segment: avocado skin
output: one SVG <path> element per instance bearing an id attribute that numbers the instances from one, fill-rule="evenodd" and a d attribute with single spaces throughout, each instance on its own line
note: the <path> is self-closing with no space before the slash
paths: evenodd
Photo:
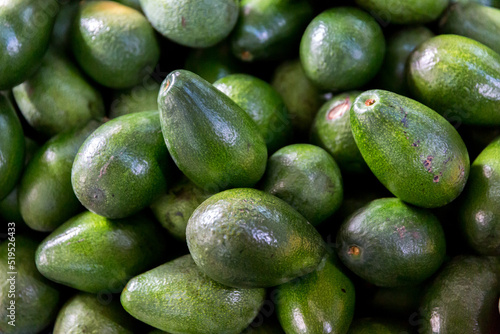
<path id="1" fill-rule="evenodd" d="M 270 84 L 256 77 L 245 74 L 232 74 L 218 80 L 212 85 L 228 96 L 242 108 L 254 121 L 257 125 L 267 145 L 268 153 L 271 153 L 286 145 L 291 140 L 292 130 L 287 109 L 281 97 Z"/>
<path id="2" fill-rule="evenodd" d="M 119 220 L 113 220 L 88 212 L 84 212 L 67 221 L 47 236 L 39 246 L 36 253 L 36 265 L 39 271 L 46 277 L 54 281 L 71 287 L 81 291 L 92 293 L 115 293 L 120 292 L 130 278 L 154 266 L 165 257 L 163 253 L 165 249 L 164 240 L 159 229 L 152 221 L 140 216 L 134 216 Z"/>
<path id="3" fill-rule="evenodd" d="M 293 207 L 313 225 L 318 225 L 335 212 L 340 206 L 343 200 L 343 190 L 341 173 L 334 159 L 322 148 L 308 144 L 294 144 L 282 148 L 276 152 L 269 158 L 266 173 L 262 179 L 261 189 L 266 192 L 283 200 Z"/>
<path id="4" fill-rule="evenodd" d="M 265 142 L 257 126 L 247 113 L 228 97 L 196 74 L 185 70 L 177 70 L 170 73 L 162 84 L 158 100 L 162 130 L 166 145 L 176 165 L 188 178 L 205 191 L 214 192 L 236 187 L 250 187 L 255 185 L 264 173 L 267 159 L 267 150 Z"/>
<path id="5" fill-rule="evenodd" d="M 269 60 L 274 60 L 283 58 L 287 56 L 292 48 L 299 42 L 299 36 L 301 35 L 308 23 L 313 17 L 313 9 L 309 3 L 305 0 L 242 0 L 240 4 L 240 12 L 238 22 L 231 36 L 231 41 L 233 54 L 238 58 L 244 61 Z"/>
<path id="6" fill-rule="evenodd" d="M 484 255 L 500 256 L 500 149 L 500 138 L 498 138 L 487 146 L 471 165 L 471 170 L 469 180 L 462 201 L 460 216 L 461 224 L 461 229 L 470 246 L 478 253 Z"/>
<path id="7" fill-rule="evenodd" d="M 335 159 L 343 173 L 357 174 L 364 173 L 369 169 L 368 168 L 357 146 L 351 131 L 350 118 L 350 109 L 356 98 L 362 93 L 358 91 L 351 91 L 334 96 L 328 101 L 323 104 L 317 113 L 312 125 L 310 139 L 311 143 L 316 145 L 326 150 Z"/>
<path id="8" fill-rule="evenodd" d="M 469 174 L 470 164 L 466 146 L 460 136 L 450 123 L 431 109 L 411 99 L 387 91 L 371 90 L 360 95 L 353 104 L 350 115 L 352 131 L 357 145 L 367 164 L 375 175 L 388 190 L 404 201 L 420 207 L 431 208 L 443 206 L 451 202 L 462 192 Z M 371 105 L 366 106 L 371 100 L 375 101 Z"/>
<path id="9" fill-rule="evenodd" d="M 355 294 L 355 287 L 348 277 L 341 271 L 332 256 L 326 256 L 315 271 L 278 287 L 277 312 L 280 323 L 287 334 L 299 333 L 303 334 L 310 333 L 346 333 L 348 329 L 354 314 Z"/>
<path id="10" fill-rule="evenodd" d="M 66 1 L 61 4 L 59 12 L 56 17 L 50 40 L 50 45 L 54 48 L 61 52 L 69 51 L 71 42 L 70 38 L 71 28 L 73 21 L 77 14 L 79 7 L 79 2 L 73 1 Z"/>
<path id="11" fill-rule="evenodd" d="M 362 318 L 354 320 L 352 324 L 347 333 L 350 334 L 393 334 L 414 333 L 410 330 L 409 326 L 404 323 L 400 323 L 399 321 L 387 318 Z"/>
<path id="12" fill-rule="evenodd" d="M 121 302 L 126 311 L 141 321 L 165 331 L 175 333 L 204 334 L 238 334 L 253 320 L 258 313 L 265 297 L 265 289 L 249 289 L 231 288 L 215 282 L 200 271 L 190 255 L 185 255 L 133 278 L 127 284 L 121 295 Z"/>
<path id="13" fill-rule="evenodd" d="M 324 11 L 312 20 L 305 31 L 300 44 L 300 57 L 306 76 L 318 87 L 323 90 L 342 91 L 359 88 L 367 83 L 376 75 L 382 64 L 385 52 L 385 40 L 381 28 L 372 16 L 365 12 L 353 7 L 339 7 Z"/>
<path id="14" fill-rule="evenodd" d="M 1 283 L 0 288 L 0 332 L 6 334 L 38 333 L 50 324 L 56 316 L 58 308 L 60 294 L 56 286 L 45 278 L 37 271 L 34 259 L 36 250 L 38 243 L 34 240 L 28 237 L 21 235 L 15 235 L 15 247 L 6 240 L 0 244 L 0 279 Z M 10 306 L 11 299 L 9 295 L 10 283 L 6 280 L 11 277 L 8 273 L 12 271 L 8 263 L 8 253 L 11 248 L 15 248 L 15 272 L 17 272 L 15 283 L 15 326 L 9 325 L 7 315 L 11 313 L 6 308 Z"/>
<path id="15" fill-rule="evenodd" d="M 439 35 L 421 44 L 410 56 L 408 64 L 408 81 L 412 94 L 418 100 L 436 111 L 452 122 L 467 124 L 492 126 L 500 124 L 500 55 L 482 44 L 466 37 L 454 35 Z"/>
<path id="16" fill-rule="evenodd" d="M 109 116 L 111 119 L 128 114 L 137 112 L 148 111 L 158 111 L 158 106 L 157 99 L 160 87 L 160 84 L 153 80 L 148 81 L 150 82 L 143 82 L 143 84 L 132 88 L 113 92 L 113 102 L 111 103 Z"/>
<path id="17" fill-rule="evenodd" d="M 80 292 L 68 300 L 60 310 L 54 326 L 53 334 L 80 334 L 89 333 L 112 334 L 129 334 L 138 333 L 138 322 L 126 312 L 121 305 L 119 300 L 113 296 L 111 301 L 104 300 L 98 295 L 89 294 Z"/>
<path id="18" fill-rule="evenodd" d="M 372 284 L 383 287 L 394 287 L 414 285 L 421 283 L 439 269 L 444 259 L 446 251 L 446 243 L 443 229 L 435 216 L 424 209 L 413 207 L 396 198 L 385 198 L 373 201 L 356 212 L 342 224 L 337 235 L 338 254 L 343 263 L 356 274 Z M 359 250 L 359 254 L 355 254 L 350 250 L 355 245 Z"/>
<path id="19" fill-rule="evenodd" d="M 59 5 L 53 6 L 54 2 L 49 2 L 34 0 L 9 0 L 3 1 L 0 8 L 0 91 L 9 89 L 23 82 L 36 71 L 49 45 L 50 38 L 56 15 L 59 9 Z"/>
<path id="20" fill-rule="evenodd" d="M 151 111 L 125 115 L 109 121 L 101 126 L 90 135 L 81 146 L 73 163 L 71 180 L 74 192 L 81 203 L 91 211 L 108 218 L 124 218 L 138 212 L 150 204 L 165 191 L 169 172 L 169 156 L 161 134 L 159 115 L 157 111 Z"/>
<path id="21" fill-rule="evenodd" d="M 421 304 L 421 323 L 419 332 L 424 334 L 467 333 L 487 334 L 499 332 L 498 298 L 500 291 L 500 263 L 497 257 L 458 256 L 445 266 L 439 274 L 429 286 Z"/>
<path id="22" fill-rule="evenodd" d="M 403 2 L 396 0 L 356 0 L 356 3 L 371 14 L 384 20 L 388 23 L 403 24 L 413 24 L 428 23 L 438 19 L 448 5 L 449 1 L 447 0 L 407 0 Z"/>
<path id="23" fill-rule="evenodd" d="M 471 1 L 478 3 L 482 5 L 496 8 L 500 8 L 500 0 L 468 0 Z"/>
<path id="24" fill-rule="evenodd" d="M 294 209 L 285 202 L 278 198 L 258 190 L 241 188 L 228 190 L 217 194 L 204 201 L 193 213 L 189 220 L 186 232 L 188 248 L 200 270 L 216 281 L 229 286 L 247 288 L 276 286 L 313 271 L 318 265 L 327 250 L 320 235 L 312 225 Z"/>

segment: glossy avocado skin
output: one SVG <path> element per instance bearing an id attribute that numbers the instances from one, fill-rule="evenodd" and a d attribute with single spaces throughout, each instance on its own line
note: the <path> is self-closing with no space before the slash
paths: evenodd
<path id="1" fill-rule="evenodd" d="M 39 246 L 36 253 L 36 265 L 39 271 L 47 278 L 81 291 L 97 294 L 116 293 L 120 292 L 130 278 L 151 268 L 164 258 L 165 245 L 162 235 L 155 223 L 141 216 L 134 216 L 119 220 L 111 220 L 87 211 L 72 218 L 53 231 Z"/>
<path id="2" fill-rule="evenodd" d="M 500 125 L 500 54 L 471 39 L 455 35 L 439 35 L 421 44 L 410 57 L 408 65 L 408 82 L 412 93 L 416 99 L 438 112 L 451 122 L 478 125 Z"/>
<path id="3" fill-rule="evenodd" d="M 158 106 L 157 99 L 160 86 L 155 80 L 150 80 L 138 86 L 128 89 L 116 91 L 113 94 L 113 101 L 111 104 L 110 109 L 109 118 L 117 118 L 117 117 L 132 113 L 146 111 L 158 111 Z"/>
<path id="4" fill-rule="evenodd" d="M 497 333 L 500 329 L 498 318 L 498 298 L 500 291 L 500 263 L 498 258 L 490 257 L 458 256 L 446 265 L 430 285 L 424 297 L 420 308 L 423 321 L 419 329 L 420 333 L 430 334 L 461 333 L 475 333 L 482 334 Z"/>
<path id="5" fill-rule="evenodd" d="M 159 115 L 157 111 L 151 111 L 125 115 L 112 120 L 102 125 L 87 138 L 80 148 L 73 164 L 71 178 L 73 189 L 77 197 L 84 206 L 91 211 L 108 218 L 124 218 L 138 212 L 150 204 L 165 191 L 169 172 L 169 156 L 161 134 Z"/>
<path id="6" fill-rule="evenodd" d="M 294 144 L 282 148 L 276 152 L 269 158 L 266 173 L 262 179 L 260 189 L 285 201 L 295 209 L 313 225 L 318 225 L 335 212 L 341 205 L 343 198 L 342 176 L 335 160 L 324 150 L 320 147 L 308 144 Z"/>
<path id="7" fill-rule="evenodd" d="M 355 89 L 364 85 L 376 75 L 382 64 L 385 52 L 385 40 L 381 28 L 372 16 L 365 12 L 353 7 L 339 7 L 324 11 L 313 19 L 305 31 L 300 44 L 300 58 L 306 75 L 316 86 L 324 90 L 341 91 Z"/>
<path id="8" fill-rule="evenodd" d="M 249 289 L 231 288 L 215 282 L 200 271 L 190 255 L 186 255 L 166 263 L 131 279 L 121 294 L 121 302 L 126 311 L 141 321 L 165 331 L 175 333 L 206 334 L 238 334 L 256 317 L 265 297 L 265 289 Z"/>
<path id="9" fill-rule="evenodd" d="M 194 73 L 184 70 L 177 70 L 170 73 L 161 86 L 158 102 L 160 110 L 161 126 L 166 145 L 176 165 L 188 178 L 205 191 L 214 192 L 236 187 L 251 187 L 261 178 L 265 170 L 267 158 L 267 150 L 265 142 L 257 126 L 250 116 L 233 101 L 206 81 Z"/>
<path id="10" fill-rule="evenodd" d="M 349 329 L 348 334 L 398 334 L 407 333 L 411 332 L 409 326 L 404 323 L 399 322 L 391 319 L 379 318 L 361 318 L 354 321 Z"/>
<path id="11" fill-rule="evenodd" d="M 21 83 L 34 73 L 40 64 L 44 54 L 49 46 L 49 42 L 53 26 L 59 7 L 55 2 L 49 2 L 34 0 L 11 0 L 3 1 L 0 5 L 0 91 L 9 89 Z"/>
<path id="12" fill-rule="evenodd" d="M 342 224 L 337 235 L 338 254 L 343 263 L 356 274 L 374 285 L 385 287 L 393 287 L 415 285 L 420 283 L 433 274 L 443 262 L 446 251 L 446 243 L 443 229 L 435 216 L 424 209 L 417 208 L 409 205 L 396 198 L 386 198 L 373 201 L 356 212 Z"/>
<path id="13" fill-rule="evenodd" d="M 326 256 L 315 271 L 278 287 L 277 312 L 280 323 L 287 334 L 326 333 L 346 334 L 354 314 L 355 292 L 355 287 L 348 277 L 339 269 L 338 265 L 332 256 Z"/>
<path id="14" fill-rule="evenodd" d="M 241 188 L 228 190 L 210 197 L 196 209 L 189 220 L 186 233 L 189 250 L 200 270 L 216 281 L 229 286 L 251 288 L 276 286 L 313 271 L 318 265 L 327 250 L 320 235 L 312 225 L 283 200 L 258 190 Z"/>
<path id="15" fill-rule="evenodd" d="M 388 23 L 403 24 L 413 24 L 428 23 L 434 21 L 441 15 L 448 5 L 449 0 L 408 0 L 403 2 L 396 0 L 356 0 L 356 3 L 367 11 L 380 18 Z"/>
<path id="16" fill-rule="evenodd" d="M 468 183 L 461 207 L 460 220 L 461 218 L 461 228 L 470 246 L 478 253 L 484 255 L 500 256 L 500 157 L 500 138 L 498 138 L 487 146 L 471 165 L 471 171 Z"/>
<path id="17" fill-rule="evenodd" d="M 233 74 L 217 80 L 213 85 L 229 97 L 241 107 L 254 121 L 257 125 L 267 145 L 268 153 L 272 153 L 284 146 L 290 141 L 292 133 L 292 129 L 287 109 L 282 98 L 270 84 L 256 77 L 245 74 Z"/>
<path id="18" fill-rule="evenodd" d="M 15 246 L 7 240 L 0 245 L 0 277 L 1 281 L 0 290 L 0 332 L 7 334 L 37 333 L 41 331 L 51 323 L 55 317 L 57 313 L 59 301 L 59 292 L 56 286 L 40 274 L 37 270 L 34 259 L 38 242 L 28 237 L 20 235 L 15 235 Z M 15 276 L 15 326 L 12 326 L 7 323 L 12 320 L 7 317 L 11 312 L 6 309 L 10 306 L 10 301 L 14 300 L 10 295 L 11 281 L 6 281 L 12 277 L 7 273 L 12 271 L 18 272 Z M 8 262 L 9 252 L 15 247 L 15 264 L 15 268 L 13 271 Z"/>
<path id="19" fill-rule="evenodd" d="M 278 59 L 285 57 L 295 45 L 299 42 L 299 37 L 313 16 L 313 9 L 309 3 L 305 0 L 292 1 L 288 0 L 283 1 L 279 0 L 242 0 L 240 4 L 240 13 L 238 22 L 231 36 L 232 50 L 235 56 L 244 61 L 248 61 Z"/>
<path id="20" fill-rule="evenodd" d="M 417 206 L 429 208 L 444 206 L 452 201 L 462 192 L 469 174 L 469 157 L 464 143 L 460 136 L 449 122 L 431 109 L 411 99 L 387 91 L 373 90 L 362 93 L 356 100 L 351 109 L 351 126 L 354 137 L 360 151 L 371 170 L 386 188 L 402 200 Z"/>
<path id="21" fill-rule="evenodd" d="M 362 93 L 358 91 L 352 91 L 337 95 L 332 98 L 323 104 L 317 113 L 311 128 L 310 142 L 326 150 L 335 160 L 338 164 L 342 172 L 350 174 L 365 173 L 368 168 L 357 146 L 351 131 L 350 118 L 350 109 L 356 98 Z"/>

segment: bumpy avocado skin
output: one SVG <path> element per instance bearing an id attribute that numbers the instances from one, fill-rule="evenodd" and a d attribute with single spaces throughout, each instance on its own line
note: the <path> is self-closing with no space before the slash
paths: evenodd
<path id="1" fill-rule="evenodd" d="M 160 110 L 161 126 L 166 145 L 174 161 L 178 167 L 188 178 L 205 191 L 214 192 L 236 187 L 253 187 L 264 174 L 267 158 L 267 147 L 258 127 L 248 114 L 227 96 L 209 83 L 194 73 L 184 70 L 177 70 L 170 73 L 161 86 L 158 102 Z"/>
<path id="2" fill-rule="evenodd" d="M 231 288 L 215 282 L 200 271 L 190 255 L 185 255 L 133 278 L 127 284 L 121 295 L 121 302 L 126 311 L 141 321 L 165 331 L 175 333 L 210 334 L 238 334 L 255 318 L 265 298 L 265 289 L 249 289 Z"/>
<path id="3" fill-rule="evenodd" d="M 429 208 L 444 206 L 454 200 L 462 191 L 468 178 L 470 165 L 467 149 L 461 137 L 449 122 L 431 109 L 411 99 L 387 91 L 371 90 L 359 95 L 351 108 L 351 127 L 356 142 L 365 161 L 375 175 L 387 189 L 402 200 L 417 206 Z"/>
<path id="4" fill-rule="evenodd" d="M 487 126 L 500 125 L 500 55 L 482 44 L 466 37 L 454 35 L 439 35 L 421 44 L 410 56 L 408 64 L 408 81 L 411 92 L 416 99 L 438 112 L 451 122 L 458 124 L 487 125 Z"/>
<path id="5" fill-rule="evenodd" d="M 448 5 L 449 1 L 447 0 L 408 0 L 404 1 L 392 0 L 356 0 L 356 3 L 370 13 L 387 23 L 404 24 L 421 24 L 431 22 L 439 18 Z"/>
<path id="6" fill-rule="evenodd" d="M 165 244 L 161 232 L 154 222 L 140 216 L 133 216 L 125 219 L 117 220 L 108 219 L 90 212 L 84 212 L 70 219 L 51 233 L 39 246 L 36 253 L 36 265 L 39 271 L 47 278 L 82 291 L 97 294 L 116 293 L 120 292 L 130 278 L 151 268 L 164 258 Z"/>
<path id="7" fill-rule="evenodd" d="M 253 189 L 239 188 L 224 191 L 209 198 L 196 209 L 189 220 L 186 233 L 189 250 L 200 270 L 216 281 L 229 286 L 250 288 L 276 286 L 313 271 L 318 265 L 327 250 L 320 235 L 312 225 L 294 209 L 281 199 L 258 190 Z"/>

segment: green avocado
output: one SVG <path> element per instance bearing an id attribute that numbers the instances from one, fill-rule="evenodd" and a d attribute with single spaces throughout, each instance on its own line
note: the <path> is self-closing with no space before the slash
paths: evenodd
<path id="1" fill-rule="evenodd" d="M 351 131 L 350 118 L 350 109 L 355 100 L 361 93 L 357 91 L 351 91 L 334 96 L 328 101 L 323 104 L 317 113 L 311 128 L 311 143 L 321 147 L 327 151 L 335 159 L 343 173 L 356 174 L 366 172 L 368 168 L 357 146 Z"/>
<path id="2" fill-rule="evenodd" d="M 48 47 L 55 19 L 59 10 L 59 3 L 55 1 L 23 0 L 7 0 L 0 2 L 0 91 L 9 89 L 21 83 L 34 73 L 40 64 L 45 53 Z"/>
<path id="3" fill-rule="evenodd" d="M 147 19 L 137 10 L 112 1 L 89 1 L 80 3 L 80 7 L 71 29 L 71 44 L 74 56 L 79 64 L 89 76 L 102 85 L 108 87 L 116 89 L 125 89 L 139 84 L 150 75 L 159 60 L 160 50 L 154 31 Z"/>
<path id="4" fill-rule="evenodd" d="M 69 0 L 71 1 L 63 1 L 59 12 L 56 17 L 54 24 L 50 41 L 51 46 L 58 50 L 62 52 L 68 51 L 70 47 L 71 42 L 70 38 L 71 28 L 73 22 L 78 12 L 79 6 L 79 2 Z"/>
<path id="5" fill-rule="evenodd" d="M 356 143 L 368 166 L 383 185 L 396 196 L 411 204 L 428 208 L 444 206 L 452 201 L 462 192 L 468 177 L 470 164 L 466 146 L 455 128 L 442 117 L 431 109 L 413 100 L 391 92 L 380 90 L 370 90 L 358 96 L 351 109 L 351 127 Z"/>
<path id="6" fill-rule="evenodd" d="M 113 100 L 110 107 L 109 117 L 112 119 L 124 115 L 137 112 L 148 111 L 158 111 L 158 105 L 157 100 L 160 86 L 156 81 L 149 79 L 151 80 L 144 81 L 142 85 L 136 86 L 132 88 L 123 90 L 115 91 L 113 94 Z"/>
<path id="7" fill-rule="evenodd" d="M 313 225 L 318 225 L 335 212 L 341 205 L 343 198 L 342 176 L 335 160 L 324 150 L 320 147 L 308 144 L 294 144 L 282 148 L 276 152 L 269 158 L 266 171 L 260 187 L 264 191 L 285 201 L 295 209 Z"/>
<path id="8" fill-rule="evenodd" d="M 213 46 L 227 37 L 237 22 L 238 14 L 238 4 L 239 0 L 212 0 L 208 1 L 188 0 L 139 0 L 143 10 L 146 16 L 156 30 L 169 39 L 179 44 L 194 48 L 201 48 Z"/>
<path id="9" fill-rule="evenodd" d="M 231 36 L 232 50 L 235 56 L 244 61 L 268 60 L 285 58 L 290 53 L 290 49 L 296 47 L 304 30 L 308 23 L 313 17 L 313 9 L 307 0 L 242 0 L 240 4 L 240 12 L 238 22 Z"/>
<path id="10" fill-rule="evenodd" d="M 350 334 L 406 334 L 411 332 L 410 327 L 403 322 L 387 318 L 361 318 L 353 321 L 353 322 L 347 333 Z"/>
<path id="11" fill-rule="evenodd" d="M 254 186 L 262 176 L 265 170 L 267 158 L 267 151 L 266 144 L 256 124 L 246 112 L 227 96 L 209 83 L 194 73 L 184 70 L 177 70 L 170 73 L 161 86 L 158 102 L 160 110 L 161 126 L 166 145 L 174 161 L 178 167 L 188 178 L 205 191 L 215 192 L 229 188 Z"/>
<path id="12" fill-rule="evenodd" d="M 254 121 L 257 125 L 267 145 L 268 152 L 271 153 L 286 145 L 290 140 L 292 133 L 292 129 L 287 109 L 282 98 L 270 84 L 256 77 L 245 74 L 233 74 L 217 80 L 213 85 L 229 97 L 241 107 Z"/>
<path id="13" fill-rule="evenodd" d="M 32 239 L 21 235 L 17 235 L 8 229 L 10 239 L 3 241 L 0 246 L 0 333 L 9 334 L 39 333 L 51 323 L 56 316 L 59 304 L 60 293 L 55 285 L 40 274 L 35 265 L 35 253 L 38 243 Z"/>
<path id="14" fill-rule="evenodd" d="M 355 292 L 354 285 L 346 275 L 339 269 L 338 265 L 331 256 L 326 256 L 315 271 L 278 287 L 278 295 L 276 309 L 280 323 L 287 334 L 305 334 L 327 333 L 346 334 L 354 314 Z"/>
<path id="15" fill-rule="evenodd" d="M 500 124 L 500 55 L 482 44 L 466 37 L 454 35 L 439 35 L 421 44 L 409 58 L 408 69 L 408 81 L 411 91 L 415 98 L 436 111 L 452 122 L 457 123 L 492 126 Z"/>
<path id="16" fill-rule="evenodd" d="M 112 220 L 87 211 L 72 218 L 60 226 L 49 235 L 45 239 L 39 246 L 36 253 L 36 266 L 41 274 L 54 281 L 82 291 L 102 295 L 120 292 L 130 278 L 156 265 L 164 259 L 165 244 L 161 232 L 154 222 L 140 216 L 134 216 L 119 220 Z"/>
<path id="17" fill-rule="evenodd" d="M 306 75 L 316 86 L 324 90 L 341 91 L 356 89 L 366 84 L 376 75 L 382 64 L 385 52 L 385 39 L 381 28 L 373 17 L 361 10 L 353 7 L 338 7 L 326 10 L 313 19 L 305 31 L 300 44 L 300 58 Z"/>
<path id="18" fill-rule="evenodd" d="M 423 291 L 423 285 L 416 286 L 408 286 L 389 288 L 380 287 L 375 290 L 369 301 L 369 306 L 371 310 L 376 310 L 375 312 L 381 316 L 388 315 L 392 315 L 404 318 L 412 314 L 418 310 Z"/>
<path id="19" fill-rule="evenodd" d="M 141 9 L 140 0 L 114 0 L 122 4 L 130 7 L 140 11 Z"/>
<path id="20" fill-rule="evenodd" d="M 361 7 L 373 15 L 386 23 L 405 24 L 413 24 L 428 23 L 438 19 L 448 5 L 449 0 L 407 0 L 403 1 L 397 0 L 356 0 L 356 3 Z"/>
<path id="21" fill-rule="evenodd" d="M 200 271 L 190 255 L 185 255 L 133 278 L 128 283 L 121 295 L 121 302 L 126 311 L 141 321 L 165 331 L 175 333 L 204 334 L 239 334 L 257 315 L 265 297 L 265 289 L 253 289 L 231 288 L 214 281 Z"/>
<path id="22" fill-rule="evenodd" d="M 468 333 L 483 334 L 500 333 L 500 326 L 498 304 L 498 299 L 500 292 L 500 261 L 498 257 L 488 257 L 458 256 L 448 263 L 430 285 L 420 306 L 419 333 L 428 334 Z"/>
<path id="23" fill-rule="evenodd" d="M 343 263 L 356 274 L 374 285 L 385 287 L 392 287 L 416 285 L 422 282 L 438 270 L 444 259 L 446 251 L 446 243 L 443 229 L 435 216 L 424 209 L 413 207 L 396 198 L 385 198 L 373 201 L 356 212 L 341 225 L 337 235 L 338 254 Z"/>
<path id="24" fill-rule="evenodd" d="M 469 244 L 477 253 L 485 255 L 500 256 L 500 149 L 500 137 L 487 146 L 471 165 L 471 170 L 469 179 L 463 199 L 460 212 L 461 228 Z"/>
<path id="25" fill-rule="evenodd" d="M 91 211 L 109 218 L 124 218 L 138 212 L 149 205 L 165 191 L 169 169 L 169 156 L 162 137 L 158 111 L 151 111 L 125 115 L 112 120 L 102 125 L 87 138 L 80 148 L 73 164 L 71 178 L 73 189 L 77 197 L 84 206 Z"/>
<path id="26" fill-rule="evenodd" d="M 200 270 L 216 281 L 229 286 L 248 288 L 276 286 L 308 273 L 316 269 L 327 249 L 320 235 L 310 223 L 283 200 L 259 190 L 241 188 L 228 190 L 214 195 L 202 203 L 193 213 L 189 220 L 186 232 L 188 248 Z"/>

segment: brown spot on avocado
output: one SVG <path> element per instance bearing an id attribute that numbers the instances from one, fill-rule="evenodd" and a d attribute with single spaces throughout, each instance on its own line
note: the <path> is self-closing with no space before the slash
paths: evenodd
<path id="1" fill-rule="evenodd" d="M 248 51 L 245 51 L 241 53 L 241 59 L 244 61 L 251 61 L 253 59 L 253 55 Z"/>
<path id="2" fill-rule="evenodd" d="M 328 112 L 327 116 L 327 120 L 333 120 L 333 119 L 342 117 L 350 108 L 351 106 L 349 97 L 345 97 L 347 98 L 340 104 L 334 107 Z"/>
<path id="3" fill-rule="evenodd" d="M 165 92 L 168 88 L 170 84 L 170 80 L 169 79 L 166 83 L 165 88 L 164 87 L 163 92 Z"/>
<path id="4" fill-rule="evenodd" d="M 346 293 L 346 290 L 343 288 L 340 290 L 344 293 Z"/>
<path id="5" fill-rule="evenodd" d="M 369 99 L 365 101 L 365 106 L 369 106 L 373 105 L 376 101 L 373 99 Z"/>
<path id="6" fill-rule="evenodd" d="M 184 17 L 182 15 L 181 20 L 182 27 L 186 27 L 186 21 Z"/>
<path id="7" fill-rule="evenodd" d="M 108 168 L 111 162 L 114 158 L 114 156 L 111 156 L 109 160 L 106 163 L 100 170 L 99 177 L 100 178 L 107 172 L 107 168 Z"/>
<path id="8" fill-rule="evenodd" d="M 426 169 L 428 172 L 432 172 L 432 162 L 434 157 L 432 156 L 428 156 L 426 160 L 423 161 L 423 164 Z"/>
<path id="9" fill-rule="evenodd" d="M 440 176 L 439 175 L 435 175 L 433 179 L 433 182 L 438 183 L 440 179 Z"/>
<path id="10" fill-rule="evenodd" d="M 355 246 L 350 246 L 348 252 L 349 255 L 359 256 L 360 252 L 360 251 L 359 247 Z"/>
<path id="11" fill-rule="evenodd" d="M 400 238 L 403 238 L 405 234 L 406 230 L 404 226 L 400 227 L 397 227 L 396 230 Z"/>

